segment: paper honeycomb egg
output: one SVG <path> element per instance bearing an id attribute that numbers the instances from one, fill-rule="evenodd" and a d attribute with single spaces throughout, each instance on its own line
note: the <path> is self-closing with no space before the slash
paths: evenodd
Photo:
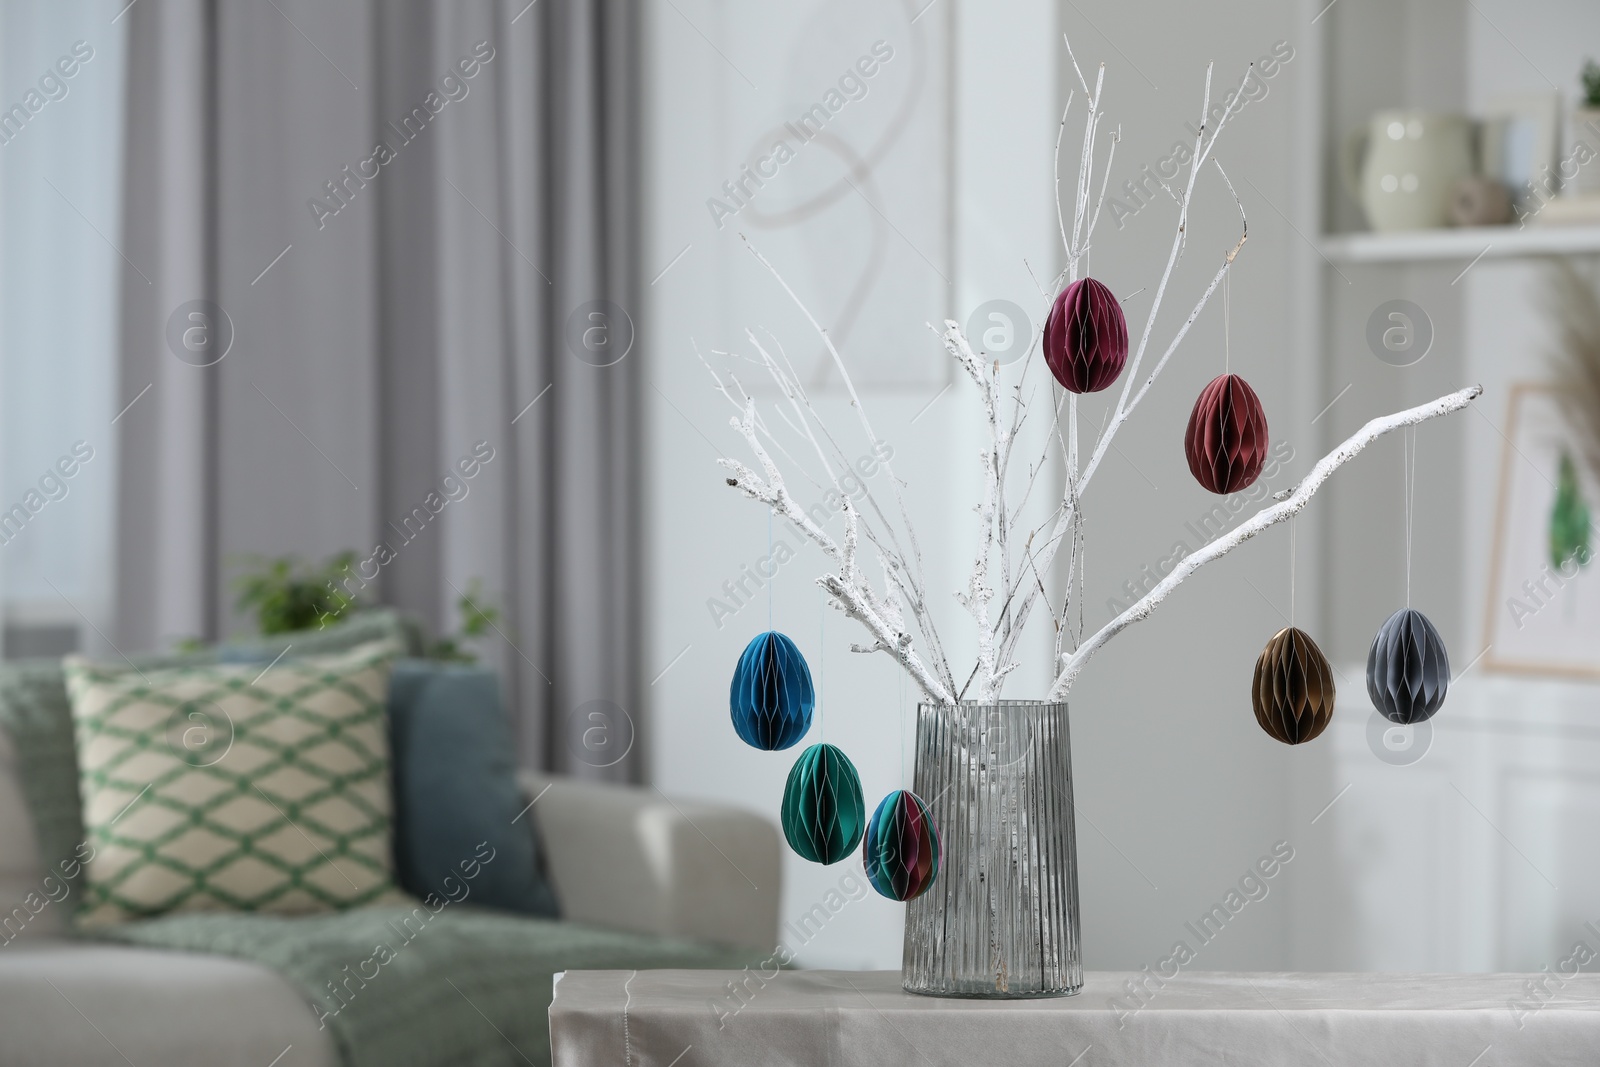
<path id="1" fill-rule="evenodd" d="M 730 701 L 733 726 L 741 739 L 757 748 L 770 751 L 786 749 L 799 742 L 810 728 L 815 696 L 809 668 L 794 642 L 780 632 L 768 631 L 755 637 L 742 653 L 732 680 Z"/>
<path id="2" fill-rule="evenodd" d="M 874 889 L 883 896 L 899 901 L 908 901 L 922 894 L 933 883 L 939 871 L 940 845 L 938 832 L 925 803 L 908 790 L 897 790 L 887 795 L 876 808 L 866 827 L 864 847 L 864 863 L 867 876 Z"/>
<path id="3" fill-rule="evenodd" d="M 862 839 L 865 827 L 864 799 L 858 775 L 850 760 L 839 748 L 822 742 L 808 747 L 794 764 L 787 781 L 782 801 L 781 820 L 785 836 L 792 849 L 803 858 L 820 864 L 833 864 L 847 857 Z"/>
<path id="4" fill-rule="evenodd" d="M 1198 482 L 1210 492 L 1223 495 L 1234 493 L 1252 484 L 1260 474 L 1268 452 L 1268 428 L 1263 406 L 1253 390 L 1240 376 L 1225 373 L 1208 384 L 1195 402 L 1186 431 L 1184 445 L 1189 468 Z"/>
<path id="5" fill-rule="evenodd" d="M 1084 278 L 1069 285 L 1057 298 L 1046 321 L 1043 342 L 1043 350 L 1048 367 L 1063 387 L 1074 393 L 1097 392 L 1110 386 L 1122 372 L 1128 356 L 1128 337 L 1125 319 L 1120 303 L 1106 286 L 1091 278 Z"/>
<path id="6" fill-rule="evenodd" d="M 1335 688 L 1331 668 L 1311 637 L 1300 629 L 1290 626 L 1281 630 L 1270 639 L 1257 661 L 1252 686 L 1252 701 L 1257 722 L 1265 732 L 1282 743 L 1293 745 L 1313 740 L 1325 730 L 1331 719 L 1335 698 Z"/>
<path id="7" fill-rule="evenodd" d="M 1450 679 L 1450 670 L 1446 648 L 1436 628 L 1421 612 L 1407 608 L 1396 612 L 1387 619 L 1376 634 L 1369 650 L 1366 675 L 1368 693 L 1377 709 L 1391 721 L 1405 726 L 1430 719 L 1443 704 Z"/>

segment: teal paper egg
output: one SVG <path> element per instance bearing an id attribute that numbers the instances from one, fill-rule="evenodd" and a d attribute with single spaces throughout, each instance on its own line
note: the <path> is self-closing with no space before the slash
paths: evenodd
<path id="1" fill-rule="evenodd" d="M 864 799 L 858 775 L 850 760 L 840 749 L 821 742 L 806 749 L 791 769 L 783 797 L 781 819 L 785 836 L 792 849 L 803 858 L 820 864 L 832 864 L 846 858 L 861 840 L 865 825 Z"/>

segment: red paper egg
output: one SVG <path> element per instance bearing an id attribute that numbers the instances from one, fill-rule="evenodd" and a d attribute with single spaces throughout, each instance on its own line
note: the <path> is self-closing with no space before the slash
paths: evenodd
<path id="1" fill-rule="evenodd" d="M 1264 464 L 1268 448 L 1268 426 L 1261 402 L 1249 385 L 1238 375 L 1224 374 L 1210 382 L 1197 399 L 1186 430 L 1185 451 L 1191 472 L 1203 487 L 1216 494 L 1231 494 L 1249 486 L 1256 480 Z"/>
<path id="2" fill-rule="evenodd" d="M 1119 302 L 1107 287 L 1092 278 L 1084 278 L 1069 285 L 1057 298 L 1046 322 L 1043 343 L 1045 359 L 1051 372 L 1064 388 L 1075 393 L 1097 392 L 1113 384 L 1123 369 L 1128 356 L 1128 336 L 1125 318 Z"/>

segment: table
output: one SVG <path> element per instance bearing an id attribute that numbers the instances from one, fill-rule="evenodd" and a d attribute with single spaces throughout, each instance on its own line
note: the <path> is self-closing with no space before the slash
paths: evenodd
<path id="1" fill-rule="evenodd" d="M 1081 993 L 1071 998 L 1005 1002 L 932 999 L 903 993 L 898 972 L 791 971 L 777 974 L 747 971 L 572 971 L 558 977 L 550 1018 L 554 1067 L 756 1067 L 760 1065 L 954 1067 L 1158 1067 L 1223 1064 L 1233 1067 L 1285 1067 L 1302 1064 L 1332 1067 L 1593 1067 L 1600 1062 L 1600 975 L 1377 974 L 1189 972 L 1167 981 L 1152 973 L 1090 972 Z"/>

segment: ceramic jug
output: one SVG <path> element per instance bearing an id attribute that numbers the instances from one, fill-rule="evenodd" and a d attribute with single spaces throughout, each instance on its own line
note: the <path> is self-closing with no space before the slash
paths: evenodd
<path id="1" fill-rule="evenodd" d="M 1367 128 L 1351 132 L 1342 149 L 1341 168 L 1346 188 L 1362 206 L 1373 230 L 1388 231 L 1442 227 L 1449 224 L 1451 196 L 1458 182 L 1474 174 L 1474 125 L 1467 116 L 1389 109 L 1373 115 Z"/>

